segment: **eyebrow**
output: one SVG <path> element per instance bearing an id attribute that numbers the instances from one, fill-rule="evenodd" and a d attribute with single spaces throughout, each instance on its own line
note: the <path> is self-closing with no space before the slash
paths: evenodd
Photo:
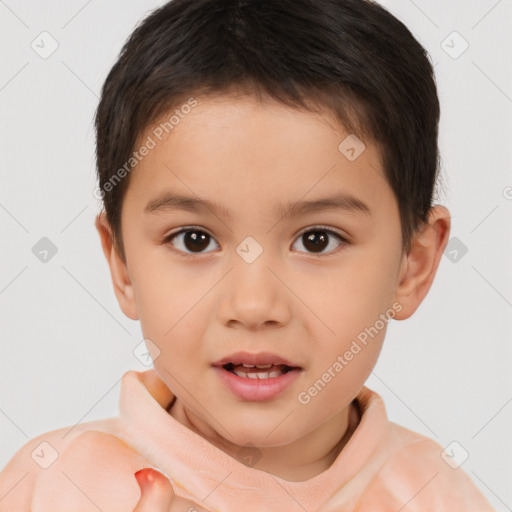
<path id="1" fill-rule="evenodd" d="M 359 213 L 372 217 L 371 211 L 368 205 L 356 197 L 346 193 L 338 193 L 338 194 L 322 198 L 311 200 L 293 202 L 287 205 L 278 202 L 274 207 L 273 214 L 280 218 L 288 218 L 294 216 L 306 215 L 312 213 L 329 210 L 340 210 L 352 213 Z M 203 213 L 209 211 L 213 212 L 216 216 L 232 219 L 233 217 L 230 211 L 223 206 L 213 201 L 170 193 L 166 192 L 147 203 L 144 209 L 144 213 L 151 213 L 182 210 L 194 213 Z"/>

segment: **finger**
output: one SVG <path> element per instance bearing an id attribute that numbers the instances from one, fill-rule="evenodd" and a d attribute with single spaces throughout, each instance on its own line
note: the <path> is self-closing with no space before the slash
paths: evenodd
<path id="1" fill-rule="evenodd" d="M 133 512 L 168 512 L 172 502 L 175 496 L 172 485 L 167 477 L 158 471 L 151 468 L 144 468 L 134 474 L 141 489 L 141 497 Z"/>

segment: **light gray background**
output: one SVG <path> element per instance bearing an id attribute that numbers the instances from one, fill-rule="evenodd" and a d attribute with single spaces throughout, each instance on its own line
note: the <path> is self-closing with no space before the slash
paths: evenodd
<path id="1" fill-rule="evenodd" d="M 48 431 L 117 414 L 120 379 L 128 369 L 146 370 L 131 352 L 143 340 L 139 324 L 124 317 L 116 301 L 106 263 L 93 222 L 101 204 L 92 194 L 95 184 L 93 116 L 101 86 L 122 45 L 137 21 L 163 2 L 110 0 L 26 2 L 0 1 L 0 130 L 0 312 L 0 469 L 27 440 Z M 436 440 L 444 447 L 455 440 L 470 454 L 462 466 L 498 511 L 512 510 L 512 446 L 510 434 L 512 415 L 512 275 L 512 154 L 512 59 L 512 1 L 389 0 L 381 3 L 406 24 L 430 53 L 436 71 L 442 110 L 440 135 L 445 193 L 438 200 L 452 211 L 452 232 L 468 249 L 456 262 L 444 255 L 431 292 L 411 320 L 390 323 L 382 356 L 367 384 L 384 397 L 390 419 Z M 40 57 L 30 46 L 47 30 L 60 46 L 47 60 Z M 40 238 L 47 237 L 59 248 L 57 254 L 44 264 L 31 251 Z M 452 32 L 457 31 L 470 46 L 456 59 L 465 42 Z"/>

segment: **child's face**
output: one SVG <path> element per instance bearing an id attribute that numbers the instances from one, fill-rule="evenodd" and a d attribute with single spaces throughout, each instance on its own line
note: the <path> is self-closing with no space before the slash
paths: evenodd
<path id="1" fill-rule="evenodd" d="M 276 446 L 297 440 L 329 421 L 341 428 L 347 417 L 348 406 L 363 385 L 378 358 L 387 327 L 383 319 L 398 311 L 396 291 L 406 268 L 407 255 L 402 253 L 399 213 L 395 196 L 385 179 L 377 150 L 368 141 L 362 154 L 351 162 L 337 147 L 348 135 L 328 116 L 299 112 L 274 103 L 258 104 L 249 99 L 199 100 L 197 104 L 161 142 L 148 130 L 140 140 L 144 144 L 149 134 L 157 144 L 132 172 L 122 211 L 122 232 L 127 261 L 126 286 L 121 304 L 128 317 L 140 319 L 144 334 L 161 352 L 154 362 L 157 372 L 182 403 L 188 418 L 239 445 Z M 275 353 L 301 369 L 289 385 L 276 396 L 264 400 L 242 399 L 226 385 L 214 363 L 237 351 Z M 282 217 L 281 210 L 291 204 L 335 197 L 351 197 L 367 206 L 368 212 L 350 207 L 305 210 Z M 193 212 L 160 201 L 167 193 L 218 204 L 219 212 L 197 207 Z M 186 227 L 191 230 L 165 242 L 166 237 Z M 158 202 L 162 207 L 147 212 L 147 204 Z M 343 243 L 327 230 L 339 233 L 348 240 Z"/>

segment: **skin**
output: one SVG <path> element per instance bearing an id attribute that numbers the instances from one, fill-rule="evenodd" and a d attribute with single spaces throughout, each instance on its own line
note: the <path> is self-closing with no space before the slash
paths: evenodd
<path id="1" fill-rule="evenodd" d="M 141 498 L 132 512 L 185 512 L 191 510 L 199 512 L 203 512 L 204 509 L 199 509 L 197 505 L 189 501 L 176 496 L 169 480 L 161 473 L 150 468 L 142 470 L 137 474 L 136 479 L 139 484 L 141 491 Z"/>
<path id="2" fill-rule="evenodd" d="M 235 458 L 238 449 L 251 443 L 262 457 L 254 467 L 290 481 L 302 481 L 320 474 L 332 464 L 357 425 L 358 417 L 352 403 L 377 361 L 386 332 L 386 326 L 307 404 L 299 403 L 298 394 L 308 390 L 366 328 L 373 325 L 389 309 L 395 311 L 395 321 L 411 317 L 429 291 L 449 236 L 451 216 L 444 206 L 433 206 L 427 223 L 416 232 L 409 254 L 403 253 L 398 204 L 384 176 L 379 153 L 371 141 L 363 141 L 367 148 L 352 162 L 337 147 L 349 134 L 326 112 L 319 114 L 292 109 L 269 100 L 261 104 L 250 96 L 224 97 L 198 99 L 198 104 L 132 171 L 122 210 L 122 232 L 126 262 L 118 255 L 104 212 L 95 219 L 120 307 L 130 319 L 140 319 L 142 331 L 161 352 L 152 354 L 158 375 L 178 398 L 169 412 L 174 418 Z M 232 394 L 220 380 L 211 363 L 239 350 L 274 352 L 303 368 L 298 379 L 277 398 L 262 402 L 245 401 Z M 286 218 L 273 214 L 274 204 L 327 197 L 335 192 L 349 193 L 367 204 L 372 215 L 342 210 L 329 210 Z M 165 191 L 218 202 L 232 213 L 230 218 L 210 212 L 164 211 L 144 213 L 145 205 Z M 248 237 L 253 237 L 264 252 L 250 264 L 235 249 Z M 182 233 L 171 240 L 164 239 L 184 227 L 210 235 L 199 250 Z M 317 253 L 301 234 L 321 231 L 326 240 Z M 324 226 L 345 238 L 345 243 L 318 226 Z M 140 145 L 151 132 L 152 126 L 139 138 Z"/>

